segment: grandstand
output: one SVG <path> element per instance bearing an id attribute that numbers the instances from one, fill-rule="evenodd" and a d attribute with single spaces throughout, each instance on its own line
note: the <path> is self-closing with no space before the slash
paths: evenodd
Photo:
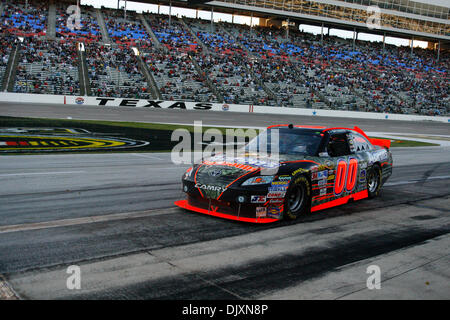
<path id="1" fill-rule="evenodd" d="M 47 18 L 48 6 L 37 0 L 32 0 L 28 1 L 22 0 L 17 1 L 3 1 L 1 5 L 1 20 L 0 25 L 2 34 L 14 34 L 18 36 L 32 36 L 36 35 L 40 36 L 44 36 L 46 33 Z"/>
<path id="2" fill-rule="evenodd" d="M 69 39 L 73 41 L 94 42 L 92 41 L 98 42 L 102 40 L 100 28 L 97 22 L 96 12 L 92 7 L 84 6 L 80 6 L 81 16 L 80 23 L 82 28 L 78 29 L 71 29 L 67 26 L 67 22 L 69 18 L 72 13 L 67 11 L 67 5 L 60 3 L 56 4 L 56 24 L 55 28 L 56 32 L 56 37 L 64 39 Z"/>
<path id="3" fill-rule="evenodd" d="M 94 95 L 104 97 L 109 97 L 140 98 L 144 99 L 151 98 L 144 75 L 139 69 L 138 63 L 136 58 L 129 48 L 125 47 L 114 47 L 110 45 L 103 45 L 95 43 L 91 43 L 86 46 L 86 58 L 89 75 L 90 87 Z"/>
<path id="4" fill-rule="evenodd" d="M 0 5 L 0 39 L 1 43 L 0 78 L 2 89 L 10 92 L 114 97 L 264 105 L 284 107 L 363 111 L 433 115 L 448 115 L 450 111 L 450 97 L 449 74 L 450 58 L 448 47 L 450 41 L 449 8 L 432 3 L 410 6 L 411 1 L 373 1 L 369 0 L 337 1 L 320 0 L 264 1 L 227 0 L 207 2 L 195 1 L 196 8 L 212 10 L 211 17 L 216 12 L 251 15 L 260 19 L 257 27 L 228 22 L 213 22 L 197 18 L 171 16 L 149 12 L 143 13 L 105 8 L 98 9 L 81 5 L 80 29 L 69 29 L 66 23 L 72 13 L 66 9 L 76 1 L 21 1 L 3 0 Z M 358 40 L 357 32 L 370 32 L 377 34 L 398 36 L 429 41 L 429 49 L 393 46 L 385 43 Z M 355 35 L 353 39 L 344 39 L 324 33 L 315 35 L 299 31 L 299 25 L 306 22 L 317 26 L 352 30 Z M 381 27 L 374 30 L 366 29 L 367 12 L 362 9 L 375 3 L 381 7 Z M 186 2 L 173 1 L 174 5 L 187 6 Z"/>
<path id="5" fill-rule="evenodd" d="M 54 40 L 37 39 L 29 37 L 25 39 L 23 45 L 28 49 L 22 53 L 16 71 L 16 80 L 14 84 L 13 92 L 28 93 L 56 94 L 63 95 L 80 95 L 77 64 L 78 56 L 74 43 Z"/>

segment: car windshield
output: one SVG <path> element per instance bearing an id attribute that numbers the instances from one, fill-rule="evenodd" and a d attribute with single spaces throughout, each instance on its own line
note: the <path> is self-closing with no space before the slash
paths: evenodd
<path id="1" fill-rule="evenodd" d="M 280 154 L 294 155 L 313 156 L 317 155 L 318 149 L 323 135 L 320 131 L 316 130 L 297 128 L 290 129 L 285 127 L 274 127 L 263 132 L 249 142 L 245 148 L 246 152 L 270 153 L 274 153 L 278 152 Z"/>

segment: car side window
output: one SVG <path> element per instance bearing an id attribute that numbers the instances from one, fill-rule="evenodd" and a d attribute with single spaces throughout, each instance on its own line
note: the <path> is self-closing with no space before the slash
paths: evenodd
<path id="1" fill-rule="evenodd" d="M 351 133 L 351 138 L 353 141 L 353 147 L 354 145 L 355 152 L 361 152 L 370 150 L 373 148 L 370 142 L 363 136 L 357 133 Z"/>
<path id="2" fill-rule="evenodd" d="M 347 134 L 346 132 L 341 132 L 343 133 L 334 133 L 330 134 L 328 142 L 327 149 L 328 154 L 332 157 L 336 157 L 350 155 L 351 151 L 349 146 Z"/>

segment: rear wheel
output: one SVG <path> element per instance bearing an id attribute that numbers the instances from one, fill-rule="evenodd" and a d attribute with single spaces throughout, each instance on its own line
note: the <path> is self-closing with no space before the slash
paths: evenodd
<path id="1" fill-rule="evenodd" d="M 294 178 L 286 193 L 285 200 L 285 204 L 284 217 L 289 220 L 295 220 L 299 216 L 307 212 L 308 207 L 310 203 L 310 184 L 307 178 L 303 176 L 299 176 Z"/>
<path id="2" fill-rule="evenodd" d="M 381 170 L 379 166 L 378 165 L 374 165 L 373 167 L 368 170 L 367 179 L 367 189 L 369 198 L 373 198 L 379 195 L 381 187 Z"/>

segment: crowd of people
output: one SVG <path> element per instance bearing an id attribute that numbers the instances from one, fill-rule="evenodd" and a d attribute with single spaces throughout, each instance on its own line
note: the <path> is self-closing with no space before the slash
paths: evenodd
<path id="1" fill-rule="evenodd" d="M 140 69 L 134 53 L 127 46 L 116 47 L 94 43 L 86 44 L 85 50 L 91 90 L 93 94 L 97 96 L 108 97 L 140 98 L 145 99 L 152 97 L 148 89 L 147 82 Z"/>
<path id="2" fill-rule="evenodd" d="M 3 82 L 4 73 L 5 73 L 8 63 L 11 52 L 16 43 L 15 42 L 16 40 L 14 36 L 8 35 L 2 35 L 4 36 L 0 36 L 0 87 Z"/>
<path id="3" fill-rule="evenodd" d="M 442 56 L 437 64 L 434 51 L 415 48 L 412 54 L 410 48 L 387 45 L 383 49 L 382 44 L 358 41 L 353 45 L 352 41 L 325 36 L 321 42 L 320 37 L 292 30 L 288 35 L 285 29 L 247 26 L 222 23 L 222 27 L 245 48 L 249 55 L 245 60 L 257 78 L 261 79 L 277 97 L 277 105 L 292 106 L 303 101 L 306 106 L 311 105 L 311 101 L 321 101 L 332 109 L 401 113 L 414 113 L 432 115 L 445 114 L 449 112 L 450 97 L 448 68 L 450 60 L 448 56 Z M 212 47 L 216 53 L 218 47 L 214 37 L 205 28 L 201 33 L 193 26 L 198 23 L 192 19 L 192 28 L 197 31 L 198 36 L 204 38 L 206 43 Z M 227 42 L 226 37 L 216 31 L 222 42 Z M 233 61 L 232 55 L 222 55 Z"/>
<path id="4" fill-rule="evenodd" d="M 48 7 L 46 4 L 36 0 L 30 0 L 26 2 L 22 0 L 11 2 L 3 2 L 3 11 L 1 16 L 0 29 L 0 34 L 14 34 L 20 36 L 30 36 L 37 35 L 41 36 L 46 34 L 47 13 Z"/>
<path id="5" fill-rule="evenodd" d="M 212 24 L 205 20 L 145 13 L 141 18 L 134 12 L 102 8 L 102 12 L 111 44 L 104 44 L 96 14 L 91 7 L 82 6 L 80 28 L 73 30 L 67 27 L 69 15 L 64 6 L 56 5 L 56 41 L 43 40 L 46 30 L 48 4 L 32 0 L 3 3 L 0 32 L 5 35 L 28 36 L 20 48 L 20 58 L 14 92 L 57 93 L 65 92 L 75 94 L 79 93 L 78 66 L 80 62 L 75 43 L 81 41 L 85 44 L 90 86 L 94 95 L 142 98 L 150 97 L 150 88 L 156 83 L 156 89 L 166 100 L 221 101 L 227 103 L 273 105 L 288 107 L 325 108 L 333 109 L 435 115 L 450 114 L 450 98 L 449 73 L 450 56 L 444 52 L 436 62 L 436 51 L 396 46 L 373 42 L 347 40 L 331 36 L 312 35 L 291 29 L 288 34 L 285 28 L 269 27 L 258 27 L 220 22 Z M 4 73 L 14 41 L 2 39 L 0 73 Z M 154 81 L 150 81 L 138 61 L 141 57 Z M 131 48 L 136 47 L 142 56 L 138 57 Z M 151 30 L 145 28 L 142 18 L 146 20 Z"/>
<path id="6" fill-rule="evenodd" d="M 61 4 L 56 5 L 56 36 L 59 38 L 74 41 L 93 42 L 99 42 L 102 38 L 100 28 L 97 22 L 97 19 L 93 8 L 88 6 L 80 6 L 80 19 L 79 21 L 74 18 L 75 10 L 67 10 L 71 8 Z"/>
<path id="7" fill-rule="evenodd" d="M 149 36 L 142 24 L 140 23 L 138 18 L 135 12 L 131 11 L 127 11 L 127 17 L 123 10 L 104 9 L 103 14 L 106 25 L 107 31 L 109 35 L 113 42 L 119 44 L 126 43 L 135 44 L 135 41 L 149 40 Z"/>
<path id="8" fill-rule="evenodd" d="M 202 48 L 189 31 L 179 22 L 177 17 L 171 17 L 170 20 L 168 15 L 147 14 L 146 18 L 150 26 L 158 41 L 170 51 L 189 52 L 202 53 Z"/>
<path id="9" fill-rule="evenodd" d="M 176 100 L 214 102 L 218 102 L 217 98 L 208 86 L 206 82 L 206 76 L 198 73 L 192 60 L 194 58 L 187 53 L 170 52 L 169 50 L 152 48 L 152 50 L 147 50 L 143 52 L 143 58 L 154 78 L 163 99 L 168 100 Z"/>
<path id="10" fill-rule="evenodd" d="M 28 93 L 54 94 L 63 95 L 80 95 L 80 89 L 78 75 L 78 67 L 79 63 L 78 54 L 74 43 L 64 41 L 39 39 L 30 37 L 24 39 L 24 42 L 19 44 L 21 48 L 20 60 L 16 72 L 16 79 L 14 85 L 13 92 Z"/>
<path id="11" fill-rule="evenodd" d="M 252 63 L 248 57 L 246 52 L 232 35 L 229 34 L 220 27 L 199 19 L 185 19 L 187 24 L 200 40 L 205 44 L 208 49 L 208 53 L 203 53 L 198 62 L 202 70 L 207 70 L 211 81 L 226 103 L 264 105 L 273 104 L 274 100 L 267 94 L 258 80 L 252 74 Z"/>

